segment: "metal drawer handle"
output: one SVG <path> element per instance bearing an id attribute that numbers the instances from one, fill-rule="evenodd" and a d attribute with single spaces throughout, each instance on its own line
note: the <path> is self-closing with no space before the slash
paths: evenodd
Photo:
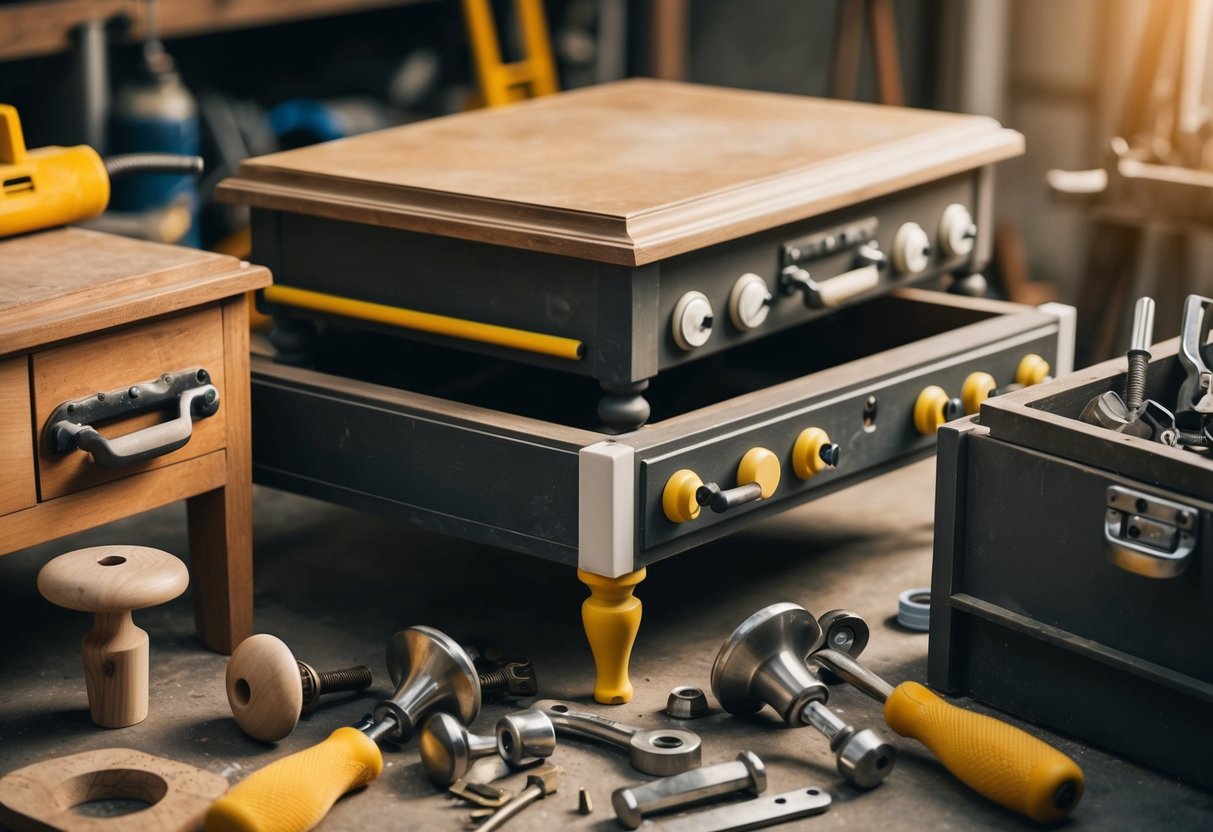
<path id="1" fill-rule="evenodd" d="M 1196 546 L 1198 510 L 1189 506 L 1119 486 L 1110 486 L 1107 490 L 1105 533 L 1109 557 L 1115 565 L 1129 572 L 1152 578 L 1169 578 L 1181 574 L 1187 567 Z"/>
<path id="2" fill-rule="evenodd" d="M 106 468 L 121 467 L 169 453 L 187 444 L 191 437 L 193 420 L 212 416 L 219 408 L 219 393 L 206 370 L 200 368 L 162 376 L 155 380 L 61 404 L 48 419 L 45 437 L 51 454 L 62 455 L 77 449 L 90 453 L 95 463 Z M 102 436 L 93 425 L 144 412 L 171 408 L 175 405 L 178 416 L 172 420 L 111 439 Z"/>

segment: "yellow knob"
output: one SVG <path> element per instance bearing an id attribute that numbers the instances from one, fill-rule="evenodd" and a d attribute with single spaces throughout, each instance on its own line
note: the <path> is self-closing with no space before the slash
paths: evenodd
<path id="1" fill-rule="evenodd" d="M 664 514 L 671 522 L 678 523 L 686 522 L 697 518 L 700 513 L 700 507 L 696 500 L 696 490 L 704 484 L 700 477 L 689 469 L 680 469 L 669 478 L 663 490 L 662 503 Z"/>
<path id="2" fill-rule="evenodd" d="M 992 391 L 997 388 L 997 382 L 989 373 L 981 372 L 974 372 L 967 377 L 962 385 L 961 400 L 966 414 L 973 414 L 979 412 L 981 403 L 987 399 Z"/>
<path id="3" fill-rule="evenodd" d="M 801 480 L 806 480 L 825 469 L 833 466 L 823 458 L 822 449 L 827 448 L 832 444 L 828 435 L 822 428 L 811 427 L 803 430 L 796 439 L 793 450 L 793 467 L 796 474 Z M 836 445 L 833 452 L 837 453 Z"/>
<path id="4" fill-rule="evenodd" d="M 939 427 L 948 421 L 947 411 L 950 399 L 946 392 L 940 387 L 936 385 L 931 385 L 922 390 L 915 403 L 913 416 L 916 429 L 923 435 L 933 435 L 938 431 Z"/>
<path id="5" fill-rule="evenodd" d="M 1021 360 L 1016 371 L 1015 378 L 1017 383 L 1027 386 L 1041 383 L 1048 379 L 1051 369 L 1048 361 L 1036 354 L 1027 354 Z"/>
<path id="6" fill-rule="evenodd" d="M 770 450 L 760 447 L 755 447 L 746 452 L 739 464 L 737 472 L 737 485 L 745 485 L 751 483 L 758 483 L 761 488 L 761 498 L 765 499 L 771 496 L 777 488 L 781 475 L 781 467 L 777 456 Z"/>

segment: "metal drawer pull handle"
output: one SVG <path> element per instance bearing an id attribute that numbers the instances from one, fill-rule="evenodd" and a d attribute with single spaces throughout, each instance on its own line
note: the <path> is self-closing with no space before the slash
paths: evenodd
<path id="1" fill-rule="evenodd" d="M 1127 571 L 1150 578 L 1169 578 L 1181 574 L 1187 567 L 1196 546 L 1198 509 L 1119 486 L 1110 486 L 1107 490 L 1105 533 L 1109 556 L 1113 563 Z"/>
<path id="2" fill-rule="evenodd" d="M 162 376 L 158 379 L 108 393 L 99 393 L 86 398 L 63 403 L 49 417 L 45 434 L 50 453 L 60 456 L 77 449 L 90 453 L 95 463 L 103 467 L 112 468 L 128 465 L 169 453 L 187 444 L 191 437 L 193 420 L 213 415 L 219 408 L 219 393 L 206 370 L 200 368 Z M 178 414 L 175 419 L 111 439 L 102 436 L 93 425 L 148 411 L 172 408 L 175 403 Z"/>

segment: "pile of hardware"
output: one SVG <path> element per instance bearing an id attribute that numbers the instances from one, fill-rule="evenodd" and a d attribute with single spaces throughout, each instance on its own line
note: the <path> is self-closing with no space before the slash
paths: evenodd
<path id="1" fill-rule="evenodd" d="M 469 818 L 483 832 L 498 828 L 526 807 L 557 791 L 562 771 L 551 763 L 558 737 L 598 741 L 625 753 L 633 770 L 659 779 L 615 790 L 611 797 L 617 820 L 624 828 L 638 829 L 647 817 L 730 795 L 749 794 L 751 799 L 653 824 L 659 831 L 753 829 L 828 811 L 832 800 L 827 790 L 813 784 L 773 797 L 761 797 L 767 785 L 764 763 L 753 751 L 743 750 L 731 760 L 701 767 L 702 743 L 698 734 L 680 727 L 643 729 L 619 723 L 573 704 L 544 699 L 500 718 L 491 735 L 469 731 L 488 692 L 527 698 L 539 692 L 534 668 L 525 660 L 506 661 L 500 669 L 479 673 L 472 652 L 436 629 L 416 625 L 391 636 L 386 660 L 396 691 L 355 726 L 339 728 L 321 744 L 273 762 L 235 786 L 206 811 L 206 830 L 311 829 L 343 793 L 372 781 L 382 772 L 381 742 L 404 743 L 417 734 L 422 766 L 431 782 L 477 807 Z M 722 645 L 712 669 L 710 689 L 729 714 L 753 714 L 769 704 L 790 727 L 813 726 L 828 739 L 842 779 L 860 790 L 876 787 L 893 771 L 897 750 L 870 729 L 855 729 L 826 707 L 830 691 L 823 678 L 846 680 L 884 704 L 885 721 L 896 733 L 923 741 L 958 778 L 998 803 L 1042 822 L 1067 816 L 1082 796 L 1083 774 L 1076 764 L 1051 746 L 993 718 L 955 708 L 912 681 L 893 687 L 855 661 L 870 639 L 864 619 L 843 609 L 815 618 L 798 604 L 778 603 L 752 614 Z M 282 738 L 321 692 L 369 685 L 369 671 L 362 667 L 325 675 L 298 661 L 271 635 L 250 638 L 232 655 L 227 676 L 229 699 L 240 727 L 257 738 Z M 705 693 L 696 687 L 674 688 L 665 715 L 683 722 L 710 713 Z M 514 795 L 491 784 L 494 779 L 522 769 L 529 770 L 525 788 Z M 594 811 L 589 793 L 580 789 L 579 812 Z M 280 674 L 269 669 L 277 662 L 288 671 Z M 267 680 L 293 680 L 289 686 Z"/>
<path id="2" fill-rule="evenodd" d="M 1173 410 L 1155 400 L 1145 398 L 1152 341 L 1155 302 L 1149 297 L 1140 297 L 1135 308 L 1130 348 L 1127 354 L 1128 367 L 1123 398 L 1115 391 L 1109 390 L 1092 399 L 1080 414 L 1083 421 L 1125 434 L 1152 440 L 1169 446 L 1204 452 L 1213 446 L 1213 374 L 1201 348 L 1207 344 L 1213 319 L 1213 299 L 1190 294 L 1184 304 L 1178 357 L 1185 373 Z"/>

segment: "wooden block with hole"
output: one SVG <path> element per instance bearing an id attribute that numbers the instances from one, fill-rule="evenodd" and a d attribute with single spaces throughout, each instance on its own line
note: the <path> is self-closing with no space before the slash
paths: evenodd
<path id="1" fill-rule="evenodd" d="M 123 238 L 80 229 L 62 228 L 0 240 L 0 444 L 0 555 L 181 500 L 188 502 L 191 577 L 199 635 L 209 648 L 227 653 L 252 631 L 251 470 L 249 413 L 248 308 L 244 293 L 270 284 L 269 271 L 229 256 Z"/>

